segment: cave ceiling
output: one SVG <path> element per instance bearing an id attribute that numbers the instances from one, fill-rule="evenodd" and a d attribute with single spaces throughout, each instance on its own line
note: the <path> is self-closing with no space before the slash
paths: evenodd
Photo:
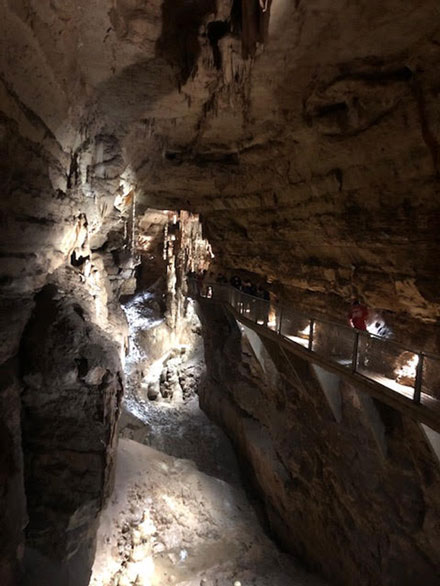
<path id="1" fill-rule="evenodd" d="M 437 263 L 440 222 L 438 184 L 440 125 L 439 107 L 440 11 L 437 0 L 272 0 L 264 13 L 256 0 L 112 0 L 0 0 L 3 26 L 1 91 L 3 110 L 16 120 L 21 133 L 34 142 L 42 142 L 66 170 L 66 190 L 72 187 L 72 165 L 85 194 L 99 190 L 111 198 L 115 182 L 123 175 L 135 186 L 138 208 L 188 209 L 201 213 L 217 258 L 224 266 L 246 269 L 274 279 L 296 291 L 345 299 L 358 292 L 375 307 L 412 313 L 416 317 L 433 321 L 439 316 Z"/>

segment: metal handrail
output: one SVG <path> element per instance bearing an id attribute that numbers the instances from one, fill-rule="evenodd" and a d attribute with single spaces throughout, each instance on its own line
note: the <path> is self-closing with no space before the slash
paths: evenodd
<path id="1" fill-rule="evenodd" d="M 410 352 L 419 355 L 423 355 L 428 358 L 436 360 L 440 360 L 440 356 L 434 354 L 428 351 L 418 349 L 410 348 L 395 341 L 364 330 L 358 330 L 341 322 L 314 314 L 308 314 L 296 309 L 289 309 L 288 311 L 293 313 L 296 317 L 301 317 L 310 321 L 312 319 L 316 322 L 320 322 L 335 326 L 339 329 L 351 332 L 355 329 L 360 335 L 397 348 L 402 351 Z M 207 282 L 204 286 L 225 288 L 229 290 L 237 291 L 241 296 L 267 303 L 272 307 L 283 309 L 283 303 L 267 301 L 263 299 L 246 293 L 230 285 L 212 282 Z"/>
<path id="2" fill-rule="evenodd" d="M 370 332 L 361 330 L 355 330 L 362 336 L 377 340 L 382 343 L 393 346 L 403 351 L 407 351 L 419 355 L 423 355 L 428 358 L 436 360 L 440 360 L 440 356 L 434 354 L 428 351 L 418 349 L 410 348 L 397 342 Z M 308 314 L 296 309 L 290 309 L 287 311 L 294 313 L 297 317 L 301 317 L 308 320 L 312 319 L 316 322 L 320 322 L 335 326 L 339 329 L 352 333 L 354 328 L 338 321 L 334 320 L 315 314 Z M 229 290 L 237 291 L 241 296 L 269 304 L 272 307 L 282 309 L 283 305 L 282 303 L 268 301 L 258 297 L 246 293 L 230 285 L 212 282 L 206 282 L 204 286 L 225 288 Z"/>
<path id="3" fill-rule="evenodd" d="M 209 282 L 203 283 L 192 279 L 188 279 L 192 284 L 196 294 L 207 297 L 203 293 L 202 288 L 207 291 L 211 289 L 211 298 L 221 297 L 221 301 L 227 303 L 240 313 L 251 313 L 251 304 L 258 302 L 260 309 L 264 308 L 268 317 L 270 310 L 274 310 L 276 317 L 276 333 L 283 338 L 288 339 L 293 344 L 297 344 L 282 333 L 283 327 L 283 314 L 285 320 L 288 316 L 308 321 L 309 332 L 304 340 L 308 340 L 307 349 L 312 353 L 317 353 L 314 347 L 314 339 L 316 322 L 334 326 L 340 331 L 348 332 L 353 338 L 351 353 L 351 371 L 371 380 L 367 373 L 359 373 L 358 368 L 360 338 L 364 338 L 376 340 L 383 344 L 396 348 L 401 352 L 408 352 L 419 357 L 414 378 L 414 383 L 412 387 L 414 392 L 412 400 L 416 403 L 420 403 L 423 384 L 423 365 L 425 357 L 439 361 L 440 357 L 425 351 L 417 351 L 374 334 L 353 328 L 335 321 L 315 316 L 311 316 L 295 309 L 286 309 L 281 303 L 275 303 L 259 297 L 248 294 L 232 286 L 226 284 Z M 247 317 L 259 325 L 275 331 L 267 325 L 268 321 L 262 325 L 257 323 L 262 319 Z M 215 294 L 220 290 L 227 292 L 227 296 Z M 230 295 L 239 296 L 234 299 Z"/>

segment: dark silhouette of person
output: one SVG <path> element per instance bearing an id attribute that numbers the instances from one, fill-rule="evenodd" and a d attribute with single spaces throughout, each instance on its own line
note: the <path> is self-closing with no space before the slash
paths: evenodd
<path id="1" fill-rule="evenodd" d="M 240 277 L 233 275 L 230 280 L 230 285 L 237 289 L 241 289 L 241 285 L 242 285 Z"/>

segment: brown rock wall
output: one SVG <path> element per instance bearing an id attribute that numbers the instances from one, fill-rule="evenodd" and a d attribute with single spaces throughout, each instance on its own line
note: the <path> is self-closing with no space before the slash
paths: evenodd
<path id="1" fill-rule="evenodd" d="M 354 294 L 385 315 L 397 338 L 418 346 L 438 350 L 440 307 L 438 296 L 439 206 L 438 181 L 440 136 L 438 118 L 440 39 L 437 0 L 418 0 L 357 3 L 323 0 L 267 3 L 271 11 L 260 15 L 257 1 L 173 2 L 117 0 L 111 6 L 99 0 L 66 1 L 6 0 L 0 3 L 0 118 L 2 206 L 0 214 L 0 359 L 2 364 L 17 355 L 22 333 L 33 309 L 35 295 L 56 272 L 55 283 L 85 302 L 90 320 L 115 336 L 120 349 L 124 343 L 124 325 L 116 308 L 117 295 L 132 291 L 135 266 L 131 259 L 130 216 L 150 207 L 201 212 L 219 267 L 244 270 L 272 279 L 274 291 L 293 304 L 314 312 L 345 318 L 348 299 Z M 67 271 L 74 253 L 77 265 Z M 356 575 L 349 562 L 344 572 Z M 69 389 L 62 383 L 60 397 Z M 404 546 L 392 546 L 403 555 Z M 252 410 L 250 400 L 242 409 Z"/>
<path id="2" fill-rule="evenodd" d="M 1 365 L 0 370 L 0 411 L 2 415 L 0 422 L 0 523 L 2 529 L 2 534 L 0 540 L 0 582 L 6 586 L 14 586 L 18 578 L 21 560 L 23 556 L 24 545 L 23 530 L 27 522 L 26 501 L 23 479 L 23 462 L 21 442 L 21 402 L 20 397 L 21 387 L 17 374 L 17 362 L 12 360 Z"/>
<path id="3" fill-rule="evenodd" d="M 99 329 L 88 322 L 86 311 L 72 298 L 66 297 L 54 286 L 48 286 L 37 296 L 35 308 L 24 335 L 20 355 L 24 385 L 23 396 L 23 445 L 25 464 L 24 469 L 29 523 L 26 529 L 27 567 L 27 579 L 30 583 L 87 585 L 94 552 L 94 543 L 98 514 L 111 489 L 112 454 L 116 444 L 116 426 L 122 394 L 122 377 L 118 353 L 113 344 Z M 53 572 L 57 567 L 58 579 L 46 574 L 43 566 L 36 572 L 34 566 L 36 555 L 48 558 L 53 565 Z"/>
<path id="4" fill-rule="evenodd" d="M 417 423 L 379 402 L 373 401 L 360 390 L 345 383 L 341 385 L 341 423 L 335 419 L 318 380 L 307 363 L 291 355 L 283 355 L 275 344 L 264 343 L 259 360 L 231 317 L 213 305 L 204 305 L 201 310 L 207 363 L 207 378 L 201 396 L 201 404 L 204 410 L 224 427 L 233 440 L 263 499 L 271 529 L 284 545 L 337 583 L 376 586 L 413 585 L 420 582 L 434 586 L 438 581 L 439 571 L 438 546 L 440 538 L 438 519 L 440 473 L 437 461 Z"/>
<path id="5" fill-rule="evenodd" d="M 93 556 L 94 533 L 98 514 L 110 488 L 115 427 L 122 388 L 118 351 L 123 350 L 126 322 L 111 290 L 102 258 L 108 250 L 93 253 L 91 247 L 102 247 L 111 228 L 122 231 L 127 210 L 117 211 L 113 207 L 119 185 L 103 185 L 99 197 L 91 195 L 87 188 L 89 166 L 100 181 L 104 177 L 114 180 L 115 169 L 122 173 L 117 140 L 98 135 L 92 156 L 85 145 L 70 157 L 68 149 L 78 138 L 69 126 L 55 137 L 58 102 L 52 101 L 51 116 L 42 120 L 37 97 L 50 101 L 54 85 L 36 88 L 37 82 L 44 85 L 45 74 L 35 65 L 35 83 L 19 95 L 20 84 L 16 85 L 20 59 L 18 48 L 23 39 L 12 40 L 15 29 L 12 25 L 7 35 L 11 45 L 2 54 L 2 73 L 0 111 L 0 172 L 2 188 L 0 219 L 0 320 L 1 328 L 0 371 L 0 425 L 2 461 L 1 467 L 0 516 L 4 534 L 0 544 L 0 581 L 7 586 L 15 586 L 24 561 L 26 580 L 32 585 L 87 584 Z M 29 332 L 35 325 L 35 296 L 51 280 L 60 294 L 70 298 L 61 326 L 50 311 L 39 319 L 54 327 L 55 333 L 34 332 L 30 341 Z M 84 362 L 75 363 L 75 352 L 85 352 L 92 365 L 80 378 L 78 368 L 87 368 Z M 32 356 L 35 377 L 24 383 L 23 375 L 29 376 Z M 42 59 L 41 52 L 33 47 L 35 54 L 28 64 Z M 114 338 L 111 342 L 95 323 Z M 22 401 L 26 403 L 26 415 L 22 417 Z M 114 248 L 126 245 L 123 239 Z M 27 343 L 26 358 L 22 352 Z M 23 467 L 23 448 L 26 462 Z"/>

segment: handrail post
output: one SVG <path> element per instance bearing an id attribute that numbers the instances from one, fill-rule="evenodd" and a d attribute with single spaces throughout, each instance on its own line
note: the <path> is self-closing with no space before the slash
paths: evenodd
<path id="1" fill-rule="evenodd" d="M 414 388 L 414 402 L 420 405 L 421 399 L 421 395 L 423 375 L 423 367 L 424 357 L 423 353 L 420 353 L 416 371 L 415 383 Z"/>
<path id="2" fill-rule="evenodd" d="M 282 335 L 281 331 L 282 321 L 282 305 L 280 302 L 279 309 L 279 316 L 278 333 L 280 335 Z"/>
<path id="3" fill-rule="evenodd" d="M 358 359 L 359 341 L 359 335 L 360 337 L 359 331 L 355 331 L 355 336 L 353 348 L 352 363 L 352 372 L 356 374 L 357 368 Z"/>
<path id="4" fill-rule="evenodd" d="M 315 319 L 313 318 L 310 319 L 309 334 L 308 347 L 309 351 L 312 351 L 313 348 L 314 334 Z"/>

